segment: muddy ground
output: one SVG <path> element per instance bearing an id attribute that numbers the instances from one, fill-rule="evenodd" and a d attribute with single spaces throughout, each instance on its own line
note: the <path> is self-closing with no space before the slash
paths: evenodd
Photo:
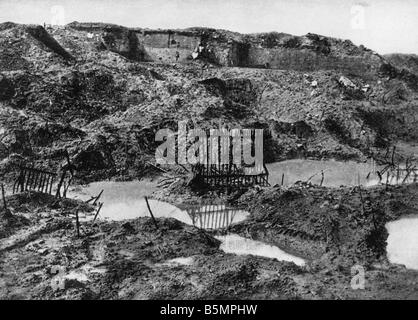
<path id="1" fill-rule="evenodd" d="M 94 30 L 76 23 L 59 28 L 2 23 L 0 30 L 0 181 L 6 184 L 7 211 L 0 203 L 0 299 L 196 299 L 229 298 L 280 299 L 417 298 L 417 272 L 388 263 L 385 250 L 387 235 L 385 223 L 405 215 L 416 214 L 418 185 L 378 187 L 368 189 L 315 187 L 305 183 L 289 187 L 253 188 L 245 192 L 218 194 L 194 185 L 186 167 L 162 168 L 155 165 L 156 132 L 163 127 L 176 131 L 178 120 L 187 120 L 190 128 L 263 128 L 265 163 L 298 158 L 366 161 L 371 157 L 386 162 L 393 146 L 397 146 L 396 164 L 412 154 L 418 159 L 417 138 L 418 90 L 414 66 L 400 57 L 387 60 L 368 49 L 357 47 L 350 42 L 308 34 L 300 39 L 313 45 L 301 47 L 291 41 L 293 53 L 284 69 L 248 68 L 221 64 L 206 58 L 178 63 L 148 62 L 136 57 L 138 42 L 128 48 L 130 29 L 101 24 Z M 272 259 L 223 253 L 213 234 L 170 219 L 157 219 L 158 231 L 150 218 L 119 222 L 82 222 L 79 238 L 75 230 L 74 212 L 92 214 L 98 209 L 74 200 L 61 200 L 34 192 L 12 195 L 10 191 L 22 165 L 46 169 L 61 174 L 69 157 L 76 173 L 72 184 L 110 179 L 131 180 L 152 177 L 163 181 L 152 197 L 178 205 L 221 199 L 233 206 L 245 207 L 251 214 L 248 220 L 230 228 L 234 233 L 276 245 L 288 252 L 306 259 L 307 265 L 302 267 Z M 351 285 L 351 267 L 361 264 L 366 270 L 365 290 L 352 290 Z M 313 54 L 318 60 L 335 59 L 336 67 L 307 64 L 304 70 L 294 57 L 310 58 Z M 264 39 L 275 41 L 273 34 L 250 36 L 257 43 Z M 122 37 L 115 47 L 107 43 L 114 29 L 116 38 Z M 206 30 L 214 39 L 225 32 Z M 171 259 L 193 257 L 190 265 L 181 264 L 185 261 Z M 355 72 L 359 66 L 369 68 L 367 74 Z M 222 36 L 226 42 L 236 41 L 227 33 Z M 224 47 L 214 41 L 214 49 L 222 51 Z"/>
<path id="2" fill-rule="evenodd" d="M 250 299 L 417 299 L 418 272 L 388 262 L 385 251 L 387 234 L 384 224 L 401 216 L 416 213 L 418 208 L 418 184 L 408 186 L 376 187 L 367 189 L 351 188 L 330 189 L 308 185 L 298 185 L 287 188 L 255 188 L 243 194 L 224 198 L 233 204 L 247 207 L 251 214 L 249 220 L 231 226 L 229 231 L 274 245 L 307 261 L 305 266 L 262 257 L 227 254 L 219 249 L 220 242 L 214 238 L 215 234 L 186 225 L 174 219 L 157 219 L 158 231 L 150 218 L 115 222 L 101 221 L 82 223 L 79 238 L 75 229 L 74 210 L 78 209 L 93 214 L 94 208 L 73 200 L 57 200 L 51 196 L 31 192 L 7 197 L 9 215 L 2 211 L 2 237 L 0 244 L 0 299 L 213 299 L 217 298 Z M 366 273 L 365 290 L 353 290 L 351 268 L 356 265 L 364 266 Z M 177 199 L 202 199 L 198 195 L 189 190 L 178 195 Z M 171 259 L 192 257 L 188 264 Z M 157 198 L 166 191 L 158 190 L 154 193 Z"/>

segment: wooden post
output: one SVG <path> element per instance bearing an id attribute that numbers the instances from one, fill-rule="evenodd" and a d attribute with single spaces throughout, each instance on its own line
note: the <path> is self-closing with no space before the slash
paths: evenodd
<path id="1" fill-rule="evenodd" d="M 393 167 L 394 165 L 394 158 L 395 154 L 396 146 L 393 146 L 392 157 L 391 161 L 392 165 Z"/>
<path id="2" fill-rule="evenodd" d="M 388 156 L 390 151 L 390 147 L 388 145 L 384 158 L 386 160 Z"/>
<path id="3" fill-rule="evenodd" d="M 151 210 L 148 200 L 148 199 L 146 196 L 144 197 L 146 202 L 147 206 L 148 209 L 154 224 L 157 230 L 158 228 L 157 222 Z"/>
<path id="4" fill-rule="evenodd" d="M 67 193 L 68 189 L 71 184 L 73 177 L 71 174 L 70 178 L 69 178 L 67 183 L 64 187 L 63 194 L 63 198 L 66 198 Z"/>
<path id="5" fill-rule="evenodd" d="M 204 228 L 201 226 L 203 226 L 202 215 L 200 211 L 198 211 L 198 216 L 200 223 L 200 229 Z"/>
<path id="6" fill-rule="evenodd" d="M 46 175 L 42 172 L 41 171 L 40 176 L 37 190 L 41 192 L 42 192 L 43 185 L 44 181 L 44 176 Z"/>
<path id="7" fill-rule="evenodd" d="M 46 174 L 41 172 L 40 176 L 40 180 L 38 186 L 38 191 L 43 192 L 43 187 Z"/>
<path id="8" fill-rule="evenodd" d="M 47 193 L 52 194 L 52 189 L 54 180 L 54 176 L 51 176 L 49 187 L 49 192 Z"/>
<path id="9" fill-rule="evenodd" d="M 2 192 L 3 206 L 6 213 L 8 209 L 7 210 L 7 205 L 5 195 L 4 186 L 2 182 L 1 187 Z"/>
<path id="10" fill-rule="evenodd" d="M 43 192 L 48 193 L 49 193 L 49 183 L 51 178 L 52 180 L 52 176 L 49 174 L 47 174 L 45 178 L 44 188 L 42 189 L 44 189 Z"/>
<path id="11" fill-rule="evenodd" d="M 285 174 L 283 172 L 282 174 L 282 178 L 281 183 L 282 187 L 284 184 L 284 178 Z"/>
<path id="12" fill-rule="evenodd" d="M 35 176 L 33 185 L 33 189 L 36 191 L 38 183 L 39 176 L 39 172 L 35 171 Z"/>
<path id="13" fill-rule="evenodd" d="M 74 176 L 74 168 L 72 164 L 71 163 L 69 154 L 68 149 L 65 149 L 65 155 L 67 162 L 69 172 L 70 170 L 71 176 Z"/>
<path id="14" fill-rule="evenodd" d="M 412 172 L 416 169 L 415 165 L 412 169 L 413 170 L 407 169 L 407 171 L 406 176 L 404 178 L 402 182 L 403 185 L 407 180 L 409 177 L 411 172 Z"/>
<path id="15" fill-rule="evenodd" d="M 379 178 L 379 182 L 380 184 L 382 180 L 382 176 L 380 172 L 378 171 L 375 172 L 378 174 Z"/>
<path id="16" fill-rule="evenodd" d="M 102 189 L 98 196 L 96 198 L 93 203 L 94 206 L 100 198 L 102 194 L 104 191 L 104 189 Z"/>
<path id="17" fill-rule="evenodd" d="M 27 176 L 25 188 L 25 191 L 27 191 L 30 185 L 30 184 L 32 177 L 32 172 L 29 168 L 27 171 Z"/>
<path id="18" fill-rule="evenodd" d="M 33 165 L 32 168 L 30 170 L 31 175 L 30 176 L 30 182 L 28 186 L 28 187 L 29 192 L 32 188 L 35 178 L 35 174 L 36 174 L 34 170 L 33 169 Z"/>
<path id="19" fill-rule="evenodd" d="M 389 177 L 389 171 L 387 172 L 386 185 L 386 189 L 388 189 Z"/>
<path id="20" fill-rule="evenodd" d="M 221 229 L 224 229 L 225 227 L 225 220 L 227 213 L 229 210 L 227 209 L 223 212 L 222 216 L 221 227 Z"/>
<path id="21" fill-rule="evenodd" d="M 216 228 L 216 211 L 214 211 L 211 213 L 209 209 L 208 212 L 208 216 L 210 220 L 211 224 L 210 228 L 213 229 L 214 229 L 215 226 Z M 217 206 L 214 207 L 217 208 Z"/>
<path id="22" fill-rule="evenodd" d="M 15 182 L 13 186 L 13 194 L 17 193 L 18 189 L 19 189 L 19 185 L 21 173 L 21 171 L 20 169 L 19 175 L 15 181 Z"/>
<path id="23" fill-rule="evenodd" d="M 400 166 L 397 166 L 396 175 L 396 184 L 397 184 L 400 178 Z M 406 166 L 407 168 L 407 165 Z"/>
<path id="24" fill-rule="evenodd" d="M 95 222 L 96 218 L 97 218 L 100 211 L 103 205 L 103 203 L 101 203 L 100 202 L 99 207 L 94 217 L 93 222 Z"/>
<path id="25" fill-rule="evenodd" d="M 48 175 L 46 179 L 45 192 L 46 193 L 50 193 L 50 184 L 52 179 L 52 175 Z"/>
<path id="26" fill-rule="evenodd" d="M 79 211 L 77 208 L 76 213 L 76 225 L 77 237 L 80 237 L 80 233 L 79 228 L 80 228 L 79 217 Z"/>
<path id="27" fill-rule="evenodd" d="M 24 182 L 24 191 L 27 191 L 28 188 L 28 184 L 30 180 L 31 172 L 29 169 L 26 169 L 25 177 Z"/>
<path id="28" fill-rule="evenodd" d="M 49 174 L 47 174 L 45 178 L 44 188 L 44 192 L 47 193 L 49 193 L 49 184 L 50 178 L 51 178 L 53 177 Z"/>
<path id="29" fill-rule="evenodd" d="M 195 226 L 195 209 L 193 208 L 187 211 L 191 213 L 189 214 L 191 217 L 193 226 Z"/>
<path id="30" fill-rule="evenodd" d="M 21 177 L 21 192 L 22 194 L 25 190 L 25 179 L 27 178 L 27 174 L 28 174 L 26 169 L 23 169 L 23 173 Z"/>
<path id="31" fill-rule="evenodd" d="M 46 175 L 45 173 L 41 173 L 40 176 L 40 181 L 38 187 L 38 191 L 43 192 L 44 183 L 45 181 Z"/>
<path id="32" fill-rule="evenodd" d="M 66 170 L 64 170 L 62 176 L 61 174 L 61 178 L 58 184 L 56 195 L 57 198 L 60 198 L 61 196 L 61 192 L 60 192 L 62 184 L 63 184 L 65 178 L 66 172 Z"/>

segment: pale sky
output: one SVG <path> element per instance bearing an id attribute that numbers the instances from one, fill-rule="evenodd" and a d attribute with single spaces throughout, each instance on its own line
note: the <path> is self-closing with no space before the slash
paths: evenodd
<path id="1" fill-rule="evenodd" d="M 88 22 L 107 22 L 132 27 L 157 28 L 184 28 L 198 26 L 218 28 L 245 33 L 275 31 L 301 35 L 309 32 L 351 40 L 358 45 L 362 44 L 382 54 L 396 52 L 418 54 L 418 0 L 412 0 L 116 0 L 0 0 L 0 22 L 9 21 L 21 23 L 44 23 L 65 24 L 73 21 Z"/>

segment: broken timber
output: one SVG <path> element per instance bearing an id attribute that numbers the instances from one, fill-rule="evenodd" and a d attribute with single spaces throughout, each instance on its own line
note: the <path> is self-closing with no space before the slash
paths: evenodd
<path id="1" fill-rule="evenodd" d="M 13 186 L 13 194 L 26 191 L 36 191 L 48 194 L 52 194 L 52 188 L 56 177 L 55 173 L 40 169 L 21 166 L 19 175 L 15 182 Z"/>

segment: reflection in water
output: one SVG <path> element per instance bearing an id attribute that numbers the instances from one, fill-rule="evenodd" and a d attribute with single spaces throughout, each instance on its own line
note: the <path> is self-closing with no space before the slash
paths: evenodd
<path id="1" fill-rule="evenodd" d="M 332 187 L 338 187 L 342 185 L 347 186 L 355 186 L 360 184 L 364 186 L 373 186 L 382 183 L 386 183 L 386 179 L 388 178 L 388 184 L 412 183 L 417 180 L 417 176 L 413 173 L 404 181 L 406 175 L 405 171 L 390 170 L 388 176 L 386 171 L 383 175 L 381 181 L 376 171 L 382 170 L 384 168 L 376 166 L 374 162 L 361 163 L 350 161 L 345 162 L 332 160 L 321 161 L 315 160 L 306 160 L 296 159 L 268 164 L 266 165 L 269 171 L 269 181 L 272 186 L 277 184 L 281 185 L 283 178 L 283 185 L 292 185 L 298 181 L 305 181 L 309 180 L 312 184 L 320 185 L 322 178 L 321 172 L 324 172 L 323 186 Z"/>
<path id="2" fill-rule="evenodd" d="M 274 258 L 280 261 L 285 261 L 294 262 L 296 265 L 303 266 L 306 262 L 301 258 L 291 255 L 285 252 L 277 247 L 269 245 L 259 241 L 251 240 L 234 234 L 230 234 L 225 236 L 217 236 L 216 238 L 222 242 L 220 249 L 227 253 L 232 253 L 240 255 L 252 255 L 261 256 L 269 258 Z"/>
<path id="3" fill-rule="evenodd" d="M 391 222 L 386 225 L 389 235 L 387 241 L 387 254 L 388 258 L 391 263 L 402 264 L 409 268 L 418 270 L 418 216 L 416 217 L 410 217 Z"/>
<path id="4" fill-rule="evenodd" d="M 100 218 L 116 221 L 150 216 L 144 197 L 151 194 L 155 188 L 155 183 L 148 181 L 118 182 L 104 181 L 91 184 L 80 190 L 71 192 L 70 196 L 84 200 L 89 199 L 91 195 L 97 195 L 102 189 L 104 191 L 100 200 L 104 203 L 100 213 Z M 248 216 L 248 212 L 227 207 L 223 205 L 186 206 L 184 210 L 178 208 L 165 202 L 150 199 L 149 202 L 152 212 L 156 218 L 174 218 L 184 223 L 208 230 L 218 230 L 227 229 L 231 224 L 245 220 Z M 81 220 L 91 219 L 93 216 L 85 217 L 81 216 Z"/>
<path id="5" fill-rule="evenodd" d="M 382 175 L 381 174 L 382 180 L 379 179 L 379 182 L 385 184 L 386 182 L 391 185 L 404 184 L 408 184 L 418 182 L 418 170 L 413 170 L 408 173 L 404 166 L 402 166 L 398 169 L 391 169 L 387 171 Z"/>
<path id="6" fill-rule="evenodd" d="M 193 225 L 201 229 L 210 230 L 221 230 L 226 229 L 233 223 L 241 222 L 247 218 L 249 214 L 245 211 L 229 208 L 224 205 L 206 205 L 206 206 L 187 208 L 187 212 L 191 218 L 191 221 Z"/>
<path id="7" fill-rule="evenodd" d="M 135 219 L 139 217 L 149 217 L 150 215 L 145 201 L 144 196 L 149 196 L 156 188 L 156 182 L 146 181 L 137 181 L 121 182 L 105 181 L 92 183 L 80 190 L 73 190 L 68 196 L 84 200 L 88 200 L 90 196 L 99 194 L 101 190 L 104 190 L 102 195 L 99 201 L 104 203 L 100 213 L 99 218 L 106 219 L 114 221 L 118 221 L 130 219 Z M 170 204 L 164 202 L 153 200 L 149 200 L 150 206 L 156 218 L 163 217 L 170 218 L 174 218 L 185 223 L 191 224 L 190 218 L 185 212 Z"/>

